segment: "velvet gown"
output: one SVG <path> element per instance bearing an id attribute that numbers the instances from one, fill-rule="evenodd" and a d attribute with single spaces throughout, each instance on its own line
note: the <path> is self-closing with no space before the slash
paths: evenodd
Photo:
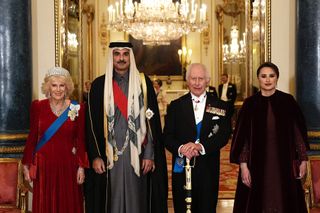
<path id="1" fill-rule="evenodd" d="M 241 170 L 239 173 L 233 213 L 267 213 L 271 212 L 284 213 L 307 213 L 301 181 L 294 176 L 293 165 L 294 160 L 302 161 L 307 159 L 307 155 L 306 150 L 308 149 L 307 136 L 307 132 L 303 115 L 294 98 L 290 95 L 277 90 L 274 94 L 269 97 L 265 97 L 259 92 L 245 100 L 240 112 L 233 138 L 230 155 L 230 161 L 236 163 L 247 162 L 251 177 L 251 189 L 241 182 Z"/>
<path id="2" fill-rule="evenodd" d="M 34 151 L 37 143 L 43 134 L 47 129 L 58 117 L 51 111 L 49 99 L 38 101 L 33 101 L 30 110 L 30 132 L 26 144 L 22 161 L 23 165 L 30 165 L 33 163 L 37 163 L 37 173 L 36 178 L 33 182 L 33 196 L 32 213 L 83 213 L 83 200 L 82 185 L 77 184 L 77 173 L 78 167 L 88 167 L 88 161 L 85 146 L 85 130 L 84 105 L 80 105 L 79 116 L 72 122 L 69 117 L 46 144 L 33 156 Z M 72 151 L 74 146 L 77 152 Z"/>

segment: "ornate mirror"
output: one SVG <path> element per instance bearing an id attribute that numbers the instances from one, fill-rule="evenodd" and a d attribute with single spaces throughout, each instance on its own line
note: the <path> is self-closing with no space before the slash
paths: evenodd
<path id="1" fill-rule="evenodd" d="M 72 98 L 79 100 L 82 100 L 82 88 L 83 76 L 81 59 L 82 57 L 81 42 L 82 44 L 81 31 L 82 27 L 81 4 L 81 0 L 55 0 L 55 60 L 56 66 L 61 66 L 69 70 L 74 82 L 75 90 Z"/>
<path id="2" fill-rule="evenodd" d="M 237 85 L 238 100 L 242 100 L 252 94 L 257 90 L 257 83 L 255 73 L 258 66 L 263 62 L 271 59 L 270 52 L 270 27 L 271 19 L 270 15 L 271 5 L 271 0 L 223 0 L 223 4 L 217 5 L 216 9 L 216 13 L 219 25 L 218 30 L 218 59 L 219 67 L 218 72 L 220 77 L 224 73 L 229 74 L 229 81 Z"/>

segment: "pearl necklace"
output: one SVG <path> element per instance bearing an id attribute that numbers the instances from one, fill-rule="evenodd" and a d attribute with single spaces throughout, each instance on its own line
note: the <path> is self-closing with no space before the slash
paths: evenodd
<path id="1" fill-rule="evenodd" d="M 50 101 L 50 106 L 51 110 L 56 116 L 60 116 L 62 112 L 66 109 L 66 101 L 64 100 L 63 104 L 60 109 L 57 109 Z"/>

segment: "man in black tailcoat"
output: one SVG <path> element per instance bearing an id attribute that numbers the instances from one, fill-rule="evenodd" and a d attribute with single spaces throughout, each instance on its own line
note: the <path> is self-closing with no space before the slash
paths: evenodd
<path id="1" fill-rule="evenodd" d="M 176 100 L 172 101 L 168 108 L 164 131 L 164 136 L 166 148 L 172 153 L 172 187 L 174 207 L 175 213 L 186 213 L 186 204 L 185 200 L 186 194 L 184 187 L 186 181 L 184 167 L 187 158 L 191 160 L 191 165 L 195 165 L 192 169 L 192 188 L 191 192 L 192 196 L 192 212 L 203 213 L 211 213 L 216 212 L 216 208 L 218 196 L 219 182 L 220 149 L 227 144 L 231 131 L 229 105 L 212 95 L 207 95 L 206 88 L 210 80 L 210 75 L 203 64 L 197 63 L 190 65 L 186 75 L 187 84 L 189 88 L 190 92 Z"/>

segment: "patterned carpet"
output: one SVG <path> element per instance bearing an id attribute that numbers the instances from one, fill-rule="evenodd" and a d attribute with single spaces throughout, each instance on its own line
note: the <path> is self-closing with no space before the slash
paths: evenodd
<path id="1" fill-rule="evenodd" d="M 238 171 L 238 166 L 235 164 L 230 164 L 229 161 L 230 141 L 221 151 L 220 172 L 220 183 L 219 198 L 222 199 L 232 199 L 234 198 L 237 181 Z M 170 152 L 166 151 L 167 162 L 168 168 L 169 190 L 168 198 L 172 200 L 171 181 L 171 156 Z"/>
<path id="2" fill-rule="evenodd" d="M 221 151 L 220 162 L 220 179 L 219 194 L 219 198 L 222 199 L 233 199 L 235 194 L 236 187 L 238 174 L 238 165 L 229 163 L 229 155 L 231 143 L 230 141 Z"/>

